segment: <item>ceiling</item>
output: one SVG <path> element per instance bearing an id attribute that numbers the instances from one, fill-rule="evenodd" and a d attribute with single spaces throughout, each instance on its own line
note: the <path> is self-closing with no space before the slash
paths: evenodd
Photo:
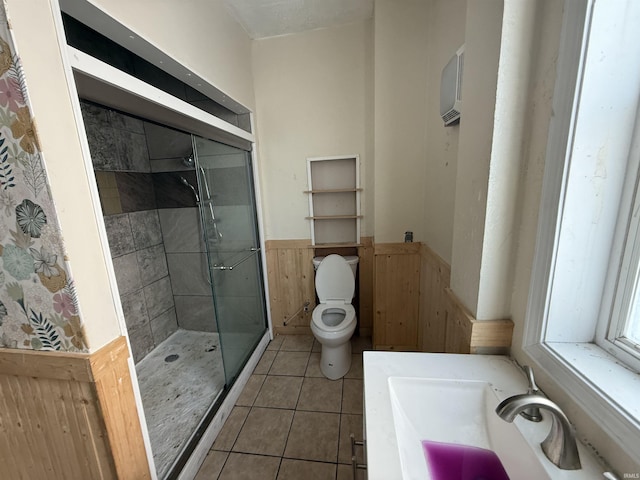
<path id="1" fill-rule="evenodd" d="M 227 6 L 234 16 L 241 24 L 252 39 L 257 39 L 301 32 L 321 28 L 332 27 L 370 18 L 373 14 L 373 0 L 224 0 Z"/>

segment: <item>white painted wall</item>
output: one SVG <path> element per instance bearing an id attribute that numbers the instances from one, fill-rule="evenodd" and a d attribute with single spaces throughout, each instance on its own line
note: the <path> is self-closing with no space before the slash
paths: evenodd
<path id="1" fill-rule="evenodd" d="M 414 231 L 414 241 L 425 241 L 424 212 L 427 169 L 426 153 L 427 132 L 426 134 L 428 59 L 428 22 L 431 3 L 420 0 L 406 0 L 401 3 L 391 0 L 377 0 L 375 4 L 374 43 L 374 72 L 375 110 L 374 114 L 375 182 L 375 241 L 379 243 L 403 241 L 405 231 Z"/>
<path id="2" fill-rule="evenodd" d="M 440 107 L 440 90 L 442 70 L 457 50 L 465 41 L 465 25 L 467 0 L 440 0 L 432 2 L 427 24 L 428 44 L 428 66 L 426 83 L 427 103 L 425 114 L 426 124 L 426 173 L 424 179 L 424 204 L 423 209 L 424 241 L 447 262 L 451 263 L 456 174 L 460 125 L 445 127 L 439 113 Z"/>
<path id="3" fill-rule="evenodd" d="M 513 291 L 511 297 L 511 317 L 514 323 L 514 331 L 512 343 L 512 353 L 522 356 L 522 342 L 536 238 L 545 160 L 552 110 L 552 100 L 556 78 L 556 68 L 562 19 L 562 4 L 554 0 L 546 0 L 539 6 L 536 27 L 536 38 L 540 40 L 531 49 L 531 71 L 525 128 L 526 132 L 522 152 L 522 170 L 519 182 L 520 197 L 517 212 L 517 241 L 514 257 Z"/>
<path id="4" fill-rule="evenodd" d="M 464 76 L 462 91 L 463 108 L 461 118 L 455 193 L 455 204 L 451 272 L 451 287 L 463 304 L 475 315 L 477 311 L 485 229 L 489 176 L 494 128 L 494 119 L 503 5 L 502 0 L 469 1 L 467 6 L 466 21 Z"/>
<path id="5" fill-rule="evenodd" d="M 73 115 L 72 93 L 68 88 L 53 19 L 58 15 L 50 0 L 8 0 L 7 5 L 19 53 L 22 59 L 50 184 L 78 293 L 79 302 L 91 351 L 95 351 L 122 333 L 111 287 L 107 265 L 110 261 L 100 237 L 100 206 L 93 203 L 91 189 L 96 187 L 89 159 L 84 159 L 77 124 L 81 119 Z M 176 2 L 159 2 L 154 5 L 154 22 L 149 21 L 148 2 L 106 1 L 102 4 L 117 18 L 122 19 L 128 26 L 182 61 L 229 94 L 239 95 L 236 99 L 253 108 L 253 93 L 249 38 L 218 3 L 199 1 L 199 8 L 186 9 Z M 180 35 L 167 35 L 167 32 L 182 31 Z"/>
<path id="6" fill-rule="evenodd" d="M 370 33 L 369 21 L 339 27 L 255 41 L 253 47 L 253 66 L 256 96 L 256 115 L 266 234 L 266 239 L 310 239 L 308 200 L 303 191 L 308 190 L 306 164 L 307 157 L 359 154 L 361 159 L 361 184 L 365 189 L 362 195 L 362 212 L 364 216 L 362 235 L 372 235 L 369 218 L 372 213 L 372 193 L 366 187 L 372 184 L 369 178 L 373 173 L 366 154 L 372 152 L 366 141 L 371 136 L 367 132 L 367 83 L 366 72 L 369 62 L 366 58 Z"/>
<path id="7" fill-rule="evenodd" d="M 169 1 L 88 0 L 93 4 L 141 36 L 192 71 L 198 74 L 226 94 L 252 111 L 255 105 L 254 98 L 253 79 L 251 71 L 251 40 L 243 29 L 228 12 L 222 0 L 191 0 L 187 2 Z"/>
<path id="8" fill-rule="evenodd" d="M 533 2 L 505 1 L 504 6 L 493 133 L 482 256 L 476 315 L 477 319 L 509 318 L 513 270 L 513 254 L 517 231 L 517 211 L 520 201 L 519 177 L 523 166 L 522 153 L 529 102 L 527 95 L 532 64 L 530 54 L 533 48 L 535 22 L 537 5 Z"/>
<path id="9" fill-rule="evenodd" d="M 380 0 L 376 2 L 375 21 L 261 40 L 254 42 L 253 59 L 259 151 L 267 239 L 309 238 L 307 198 L 302 192 L 307 188 L 305 157 L 359 152 L 361 156 L 362 213 L 364 217 L 361 235 L 374 236 L 377 242 L 401 242 L 405 230 L 413 230 L 415 241 L 425 241 L 447 261 L 451 260 L 456 163 L 459 127 L 445 128 L 439 114 L 440 77 L 442 68 L 464 40 L 466 0 L 403 2 L 401 9 L 394 1 Z"/>

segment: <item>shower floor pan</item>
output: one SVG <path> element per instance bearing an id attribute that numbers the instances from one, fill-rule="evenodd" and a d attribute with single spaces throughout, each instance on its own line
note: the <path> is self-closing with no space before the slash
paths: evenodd
<path id="1" fill-rule="evenodd" d="M 196 428 L 209 407 L 224 387 L 225 379 L 218 333 L 184 330 L 180 329 L 159 345 L 141 361 L 136 366 L 137 375 L 157 473 L 160 479 L 165 477 L 174 461 Z"/>

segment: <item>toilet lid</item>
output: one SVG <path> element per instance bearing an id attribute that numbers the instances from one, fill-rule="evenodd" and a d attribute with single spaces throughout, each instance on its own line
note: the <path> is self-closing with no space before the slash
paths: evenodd
<path id="1" fill-rule="evenodd" d="M 353 272 L 351 268 L 344 258 L 338 255 L 333 254 L 325 257 L 318 268 L 315 279 L 316 291 L 321 302 L 326 302 L 332 300 L 342 300 L 346 303 L 350 303 L 354 295 L 355 283 Z"/>

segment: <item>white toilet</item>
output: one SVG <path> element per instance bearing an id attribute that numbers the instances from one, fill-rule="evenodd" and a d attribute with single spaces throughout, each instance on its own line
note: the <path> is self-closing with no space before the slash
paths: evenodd
<path id="1" fill-rule="evenodd" d="M 351 303 L 355 288 L 355 277 L 358 260 L 357 256 L 347 258 L 333 254 L 325 257 L 314 257 L 314 265 L 317 269 L 315 279 L 316 291 L 320 302 L 312 312 L 311 329 L 315 337 L 322 345 L 320 366 L 323 374 L 328 378 L 334 380 L 341 378 L 349 371 L 351 363 L 351 346 L 350 339 L 356 329 L 356 319 L 355 310 Z"/>

